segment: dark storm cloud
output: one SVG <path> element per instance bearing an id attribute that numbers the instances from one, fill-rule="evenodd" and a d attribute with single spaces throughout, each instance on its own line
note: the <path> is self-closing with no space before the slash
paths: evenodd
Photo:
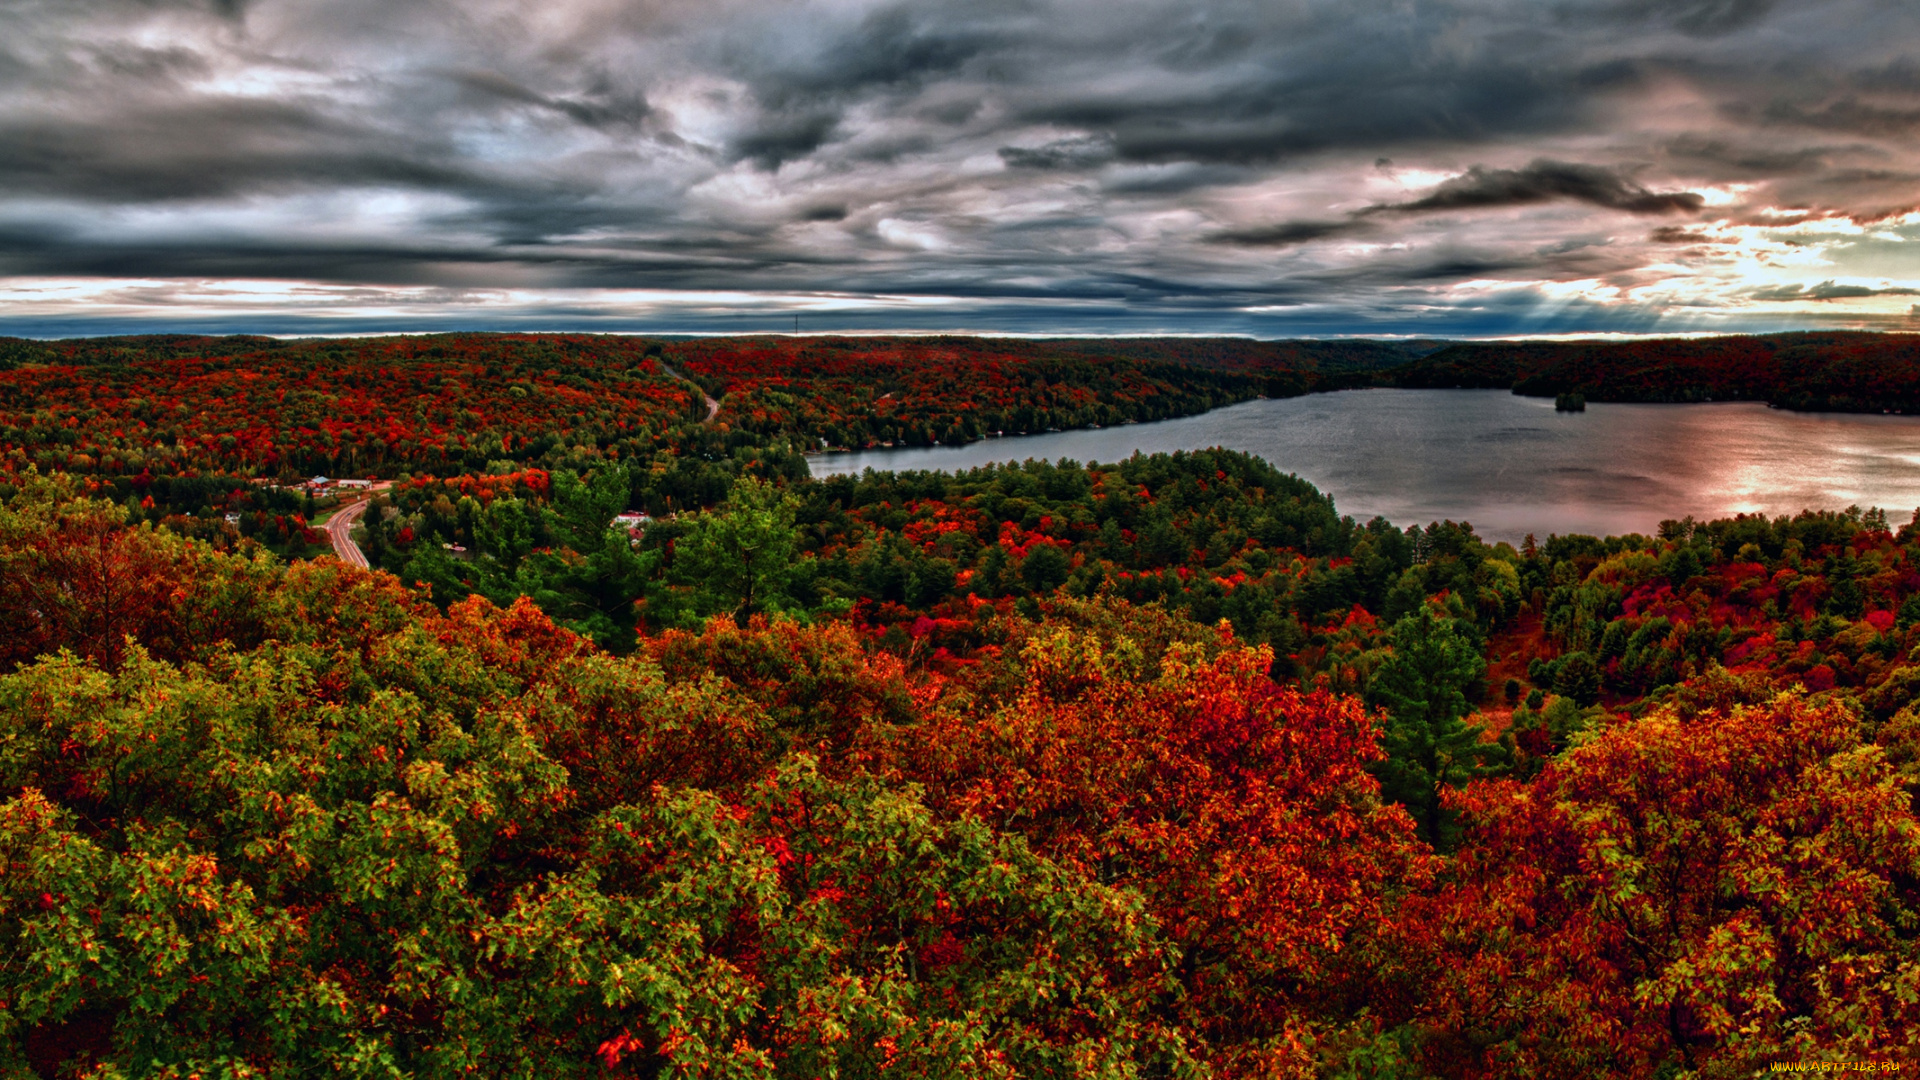
<path id="1" fill-rule="evenodd" d="M 448 72 L 449 77 L 461 85 L 482 94 L 559 113 L 590 127 L 639 124 L 653 111 L 642 95 L 614 96 L 603 91 L 598 99 L 552 97 L 538 93 L 497 72 L 481 70 Z"/>
<path id="2" fill-rule="evenodd" d="M 1706 37 L 1721 35 L 1749 27 L 1763 20 L 1779 6 L 1778 0 L 1625 0 L 1617 3 L 1599 5 L 1592 13 L 1600 17 L 1631 21 L 1663 23 L 1690 35 Z"/>
<path id="3" fill-rule="evenodd" d="M 770 59 L 767 51 L 755 49 L 737 54 L 734 63 L 763 99 L 781 102 L 797 97 L 828 96 L 846 98 L 871 89 L 897 90 L 926 84 L 954 72 L 1005 39 L 1005 29 L 995 23 L 991 4 L 975 14 L 934 3 L 896 4 L 881 5 L 845 29 L 829 33 L 818 48 L 802 56 L 784 61 Z M 1014 10 L 1003 6 L 1001 14 Z"/>
<path id="4" fill-rule="evenodd" d="M 867 96 L 898 97 L 952 74 L 991 48 L 998 37 L 989 17 L 984 23 L 954 17 L 951 9 L 935 5 L 891 4 L 870 12 L 851 26 L 828 34 L 818 47 L 796 57 L 778 43 L 761 42 L 728 49 L 724 66 L 750 86 L 761 112 L 748 131 L 732 142 L 733 153 L 769 169 L 806 157 L 831 140 L 849 108 Z"/>
<path id="5" fill-rule="evenodd" d="M 1074 92 L 1027 107 L 1026 118 L 1056 125 L 1093 128 L 1110 138 L 1118 157 L 1129 161 L 1268 164 L 1294 156 L 1351 148 L 1371 150 L 1418 142 L 1476 143 L 1514 136 L 1545 133 L 1573 124 L 1584 104 L 1574 79 L 1499 60 L 1437 62 L 1413 53 L 1416 45 L 1395 34 L 1351 44 L 1330 57 L 1297 56 L 1298 65 L 1234 73 L 1237 77 L 1169 92 L 1147 87 L 1088 95 Z"/>
<path id="6" fill-rule="evenodd" d="M 1647 189 L 1618 170 L 1591 165 L 1539 159 L 1520 169 L 1492 169 L 1476 166 L 1463 175 L 1444 182 L 1432 193 L 1415 201 L 1370 207 L 1368 213 L 1417 213 L 1525 205 L 1558 200 L 1569 200 L 1636 214 L 1662 214 L 1699 211 L 1705 203 L 1702 196 L 1688 191 L 1658 192 Z"/>
<path id="7" fill-rule="evenodd" d="M 1749 125 L 1805 128 L 1816 131 L 1873 137 L 1901 137 L 1911 134 L 1920 124 L 1920 108 L 1891 106 L 1863 101 L 1853 95 L 1837 99 L 1813 103 L 1777 100 L 1758 105 L 1746 102 L 1731 102 L 1722 107 L 1722 112 L 1731 120 Z"/>
<path id="8" fill-rule="evenodd" d="M 1879 168 L 1835 168 L 1821 173 L 1800 177 L 1785 178 L 1772 187 L 1780 205 L 1800 208 L 1820 215 L 1839 214 L 1859 223 L 1876 223 L 1914 211 L 1920 204 L 1920 172 Z"/>
<path id="9" fill-rule="evenodd" d="M 1036 148 L 1002 147 L 996 152 L 1009 167 L 1039 169 L 1084 169 L 1106 164 L 1115 158 L 1114 148 L 1110 140 L 1097 137 L 1080 137 L 1055 141 Z"/>
<path id="10" fill-rule="evenodd" d="M 1283 247 L 1352 234 L 1370 228 L 1365 222 L 1349 219 L 1340 221 L 1294 221 L 1214 233 L 1206 238 L 1209 243 L 1242 245 L 1258 247 Z"/>
<path id="11" fill-rule="evenodd" d="M 1829 280 L 1812 286 L 1788 285 L 1754 290 L 1751 294 L 1755 299 L 1775 301 L 1800 300 L 1825 301 L 1883 296 L 1903 296 L 1920 295 L 1920 288 L 1900 287 L 1873 288 L 1864 286 L 1839 284 Z"/>
<path id="12" fill-rule="evenodd" d="M 465 188 L 483 186 L 474 170 L 456 163 L 439 140 L 402 138 L 334 117 L 297 102 L 230 100 L 141 104 L 85 124 L 56 116 L 0 118 L 0 190 L 112 202 L 218 198 L 274 188 L 375 184 Z"/>
<path id="13" fill-rule="evenodd" d="M 149 84 L 175 84 L 182 78 L 203 75 L 208 71 L 208 60 L 201 52 L 181 47 L 151 48 L 134 45 L 117 44 L 113 46 L 89 51 L 84 58 L 105 73 Z M 8 71 L 9 65 L 0 59 L 0 72 Z"/>
<path id="14" fill-rule="evenodd" d="M 1175 196 L 1256 181 L 1262 176 L 1260 171 L 1242 167 L 1213 164 L 1182 163 L 1107 170 L 1100 176 L 1100 186 L 1106 193 L 1123 196 Z"/>
<path id="15" fill-rule="evenodd" d="M 840 122 L 840 113 L 830 109 L 800 108 L 802 109 L 771 111 L 757 118 L 751 130 L 734 140 L 733 147 L 736 156 L 754 161 L 767 169 L 776 169 L 784 162 L 806 158 L 827 142 Z"/>
<path id="16" fill-rule="evenodd" d="M 1783 147 L 1731 142 L 1717 138 L 1706 138 L 1690 133 L 1671 140 L 1665 148 L 1666 153 L 1684 167 L 1705 171 L 1713 178 L 1731 177 L 1744 179 L 1784 177 L 1816 173 L 1826 168 L 1828 160 L 1859 148 L 1825 145 Z"/>
<path id="17" fill-rule="evenodd" d="M 1651 242 L 1659 244 L 1696 244 L 1715 243 L 1716 239 L 1704 233 L 1681 226 L 1663 226 L 1652 230 L 1648 238 Z"/>
<path id="18" fill-rule="evenodd" d="M 1909 93 L 1920 93 L 1920 61 L 1909 55 L 1902 55 L 1883 65 L 1861 69 L 1853 75 L 1853 83 L 1862 90 L 1873 91 L 1891 91 Z"/>
<path id="19" fill-rule="evenodd" d="M 1897 216 L 1920 199 L 1920 13 L 1878 0 L 1354 0 L 971 0 L 666 0 L 274 5 L 223 0 L 19 0 L 0 46 L 0 270 L 11 277 L 270 278 L 366 287 L 702 290 L 744 296 L 803 290 L 952 301 L 914 311 L 990 312 L 1010 329 L 1054 302 L 1116 327 L 1280 326 L 1282 317 L 1386 325 L 1401 308 L 1458 328 L 1545 309 L 1613 327 L 1637 322 L 1545 297 L 1549 284 L 1588 280 L 1625 292 L 1730 249 L 1710 238 L 1780 222 L 1782 207 L 1876 224 L 1883 236 L 1792 240 L 1872 267 L 1810 270 L 1827 281 L 1765 298 L 1816 301 L 1895 295 L 1907 276 Z M 1716 287 L 1739 302 L 1760 299 L 1757 280 Z"/>
<path id="20" fill-rule="evenodd" d="M 1217 232 L 1205 238 L 1211 243 L 1282 247 L 1367 231 L 1375 227 L 1366 218 L 1388 214 L 1421 214 L 1528 205 L 1559 200 L 1579 202 L 1607 209 L 1650 215 L 1699 211 L 1705 200 L 1691 192 L 1654 192 L 1638 184 L 1618 170 L 1542 159 L 1519 169 L 1490 169 L 1476 165 L 1464 174 L 1441 183 L 1431 194 L 1408 202 L 1374 205 L 1358 210 L 1345 220 L 1294 221 Z M 1587 245 L 1583 240 L 1561 250 Z"/>

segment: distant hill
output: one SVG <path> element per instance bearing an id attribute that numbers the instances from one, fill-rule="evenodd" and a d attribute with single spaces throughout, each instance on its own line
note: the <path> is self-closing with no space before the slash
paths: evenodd
<path id="1" fill-rule="evenodd" d="M 1278 397 L 1365 387 L 1509 389 L 1533 397 L 1578 392 L 1591 401 L 1660 402 L 1751 400 L 1808 411 L 1920 412 L 1920 335 L 1855 332 L 1806 332 L 1685 339 L 1465 342 L 1424 339 L 1258 340 L 1238 337 L 990 338 L 963 336 L 755 336 L 677 340 L 587 335 L 458 334 L 356 339 L 294 340 L 247 336 L 148 335 L 40 341 L 0 337 L 0 368 L 52 364 L 99 368 L 185 358 L 324 358 L 399 350 L 411 356 L 454 356 L 476 350 L 504 355 L 565 341 L 567 355 L 596 352 L 594 341 L 668 351 L 689 361 L 684 372 L 712 393 L 736 392 L 770 379 L 789 389 L 798 382 L 834 397 L 852 369 L 901 370 L 923 366 L 956 374 L 1004 364 L 1055 381 L 1085 382 L 1081 364 L 1108 361 L 1151 379 L 1229 379 L 1244 393 Z M 1174 368 L 1198 369 L 1207 374 L 1175 375 Z"/>
<path id="2" fill-rule="evenodd" d="M 1411 388 L 1502 388 L 1533 397 L 1577 392 L 1594 401 L 1639 402 L 1692 402 L 1712 400 L 1756 400 L 1791 409 L 1853 412 L 1920 412 L 1920 336 L 1853 332 L 1822 332 L 1690 339 L 1660 339 L 1624 342 L 1537 342 L 1455 343 L 1385 372 L 1379 384 Z"/>

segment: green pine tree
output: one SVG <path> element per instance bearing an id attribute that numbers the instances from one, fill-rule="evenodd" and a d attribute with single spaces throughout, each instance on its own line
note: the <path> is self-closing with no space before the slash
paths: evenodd
<path id="1" fill-rule="evenodd" d="M 801 557 L 794 500 L 757 478 L 744 478 L 735 483 L 724 506 L 692 516 L 675 542 L 671 564 L 648 596 L 648 617 L 659 623 L 693 628 L 715 614 L 727 614 L 742 626 L 754 614 L 783 614 L 804 620 L 808 613 L 806 594 L 810 592 L 812 563 Z"/>
<path id="2" fill-rule="evenodd" d="M 1393 652 L 1375 671 L 1368 687 L 1368 700 L 1386 710 L 1381 743 L 1389 757 L 1376 768 L 1385 796 L 1405 805 L 1416 820 L 1425 839 L 1437 848 L 1451 847 L 1452 821 L 1440 799 L 1442 787 L 1459 785 L 1504 766 L 1508 751 L 1501 745 L 1482 741 L 1483 727 L 1463 720 L 1470 710 L 1467 692 L 1482 676 L 1486 665 L 1474 643 L 1449 619 L 1426 606 L 1396 622 L 1391 634 Z"/>

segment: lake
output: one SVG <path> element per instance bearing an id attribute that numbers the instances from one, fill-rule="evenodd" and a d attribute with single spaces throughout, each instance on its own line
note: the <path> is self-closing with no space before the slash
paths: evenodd
<path id="1" fill-rule="evenodd" d="M 1592 403 L 1584 413 L 1556 413 L 1551 401 L 1491 390 L 1399 390 L 1375 389 L 1241 403 L 1201 415 L 1147 424 L 993 439 L 965 446 L 887 449 L 810 457 L 815 477 L 874 470 L 959 469 L 1034 458 L 1113 462 L 1131 455 L 1218 446 L 1253 453 L 1331 494 L 1340 512 L 1364 520 L 1379 514 L 1401 527 L 1444 519 L 1471 522 L 1483 538 L 1517 541 L 1527 533 L 1653 534 L 1660 520 L 1690 515 L 1702 520 L 1744 513 L 1791 514 L 1800 510 L 1879 506 L 1897 527 L 1920 505 L 1920 416 L 1794 413 L 1751 402 L 1674 405 Z"/>

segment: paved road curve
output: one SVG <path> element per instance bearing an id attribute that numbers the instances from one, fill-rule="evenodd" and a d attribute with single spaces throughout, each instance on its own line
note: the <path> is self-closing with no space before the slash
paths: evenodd
<path id="1" fill-rule="evenodd" d="M 675 379 L 685 382 L 700 393 L 708 411 L 704 423 L 712 423 L 720 408 L 720 402 L 706 394 L 703 388 L 684 376 L 662 360 L 655 357 L 655 361 L 666 374 Z"/>
<path id="2" fill-rule="evenodd" d="M 351 532 L 375 495 L 392 487 L 392 480 L 374 482 L 366 495 L 356 502 L 342 507 L 329 519 L 324 527 L 336 556 L 342 561 L 355 566 L 368 567 L 369 563 L 361 550 L 351 537 Z"/>
<path id="3" fill-rule="evenodd" d="M 365 567 L 369 565 L 365 555 L 351 537 L 351 531 L 370 502 L 370 498 L 340 508 L 328 521 L 325 527 L 335 554 L 340 560 L 354 566 Z"/>

